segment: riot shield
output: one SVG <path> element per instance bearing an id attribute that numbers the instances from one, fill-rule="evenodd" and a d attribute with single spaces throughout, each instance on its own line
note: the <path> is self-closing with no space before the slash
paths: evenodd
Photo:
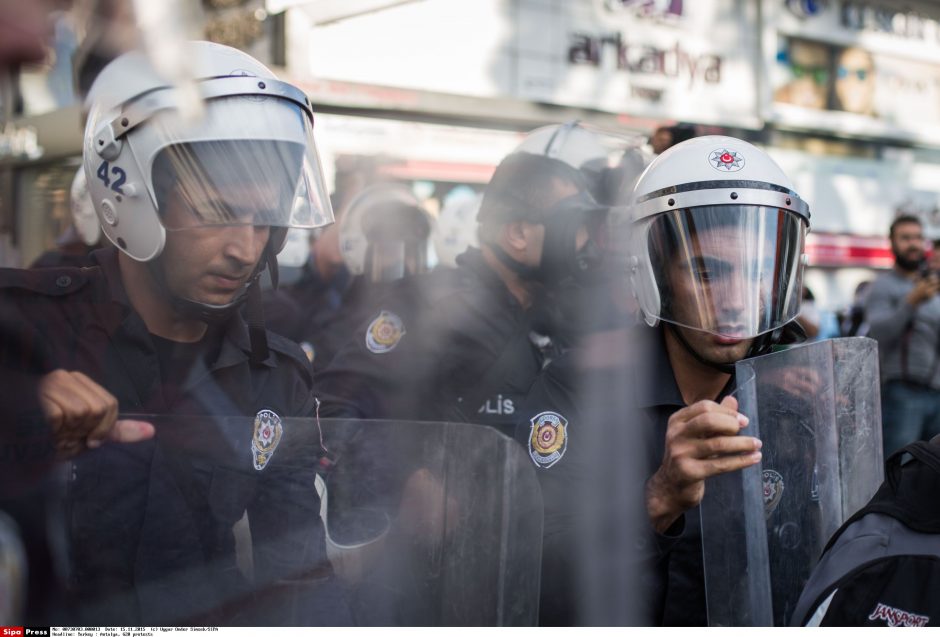
<path id="1" fill-rule="evenodd" d="M 541 497 L 531 463 L 517 443 L 486 427 L 463 424 L 282 418 L 264 409 L 255 417 L 133 416 L 156 425 L 154 440 L 128 445 L 108 445 L 78 457 L 70 488 L 71 581 L 75 624 L 125 625 L 129 618 L 145 625 L 532 625 L 537 617 L 542 524 Z"/>
<path id="2" fill-rule="evenodd" d="M 707 480 L 701 515 L 709 624 L 715 626 L 786 625 L 805 583 L 826 542 L 843 521 L 867 502 L 883 479 L 879 377 L 876 341 L 865 338 L 839 338 L 805 345 L 736 363 L 738 410 L 750 419 L 742 433 L 762 439 L 762 464 Z"/>

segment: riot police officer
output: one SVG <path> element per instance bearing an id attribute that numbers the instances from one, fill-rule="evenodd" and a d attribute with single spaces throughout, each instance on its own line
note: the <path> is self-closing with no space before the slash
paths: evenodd
<path id="1" fill-rule="evenodd" d="M 432 217 L 413 193 L 403 184 L 385 183 L 369 186 L 352 199 L 339 221 L 339 249 L 346 267 L 352 278 L 335 316 L 314 332 L 307 330 L 315 371 L 325 369 L 338 351 L 351 340 L 364 321 L 371 320 L 371 315 L 400 280 L 428 271 Z"/>
<path id="2" fill-rule="evenodd" d="M 638 623 L 702 625 L 706 623 L 701 539 L 697 511 L 707 478 L 760 463 L 760 440 L 739 433 L 747 424 L 734 399 L 734 362 L 769 350 L 772 344 L 799 339 L 791 327 L 799 309 L 803 243 L 810 212 L 784 173 L 764 152 L 739 139 L 711 136 L 683 142 L 657 157 L 636 183 L 630 205 L 614 218 L 613 246 L 647 325 L 603 334 L 548 366 L 533 388 L 519 419 L 517 435 L 540 472 L 546 501 L 546 553 L 543 558 L 543 621 L 562 623 Z M 605 532 L 588 531 L 576 521 L 586 517 Z M 588 547 L 586 552 L 561 554 L 562 546 Z M 588 593 L 566 586 L 566 580 L 578 582 Z M 610 493 L 616 494 L 618 507 L 610 507 Z"/>
<path id="3" fill-rule="evenodd" d="M 285 417 L 313 414 L 312 382 L 306 358 L 296 345 L 263 329 L 257 280 L 264 268 L 272 266 L 289 227 L 315 228 L 333 221 L 312 136 L 312 113 L 308 98 L 248 55 L 218 44 L 188 43 L 204 107 L 203 118 L 186 119 L 177 108 L 177 96 L 138 53 L 124 54 L 104 69 L 90 91 L 83 160 L 91 199 L 110 247 L 94 253 L 94 267 L 4 272 L 0 280 L 4 302 L 20 317 L 15 342 L 41 348 L 45 356 L 22 359 L 44 375 L 39 397 L 45 413 L 57 428 L 82 432 L 61 442 L 62 454 L 84 452 L 73 461 L 68 489 L 69 585 L 77 600 L 75 622 L 113 624 L 344 622 L 341 605 L 333 598 L 321 606 L 336 614 L 316 615 L 316 601 L 332 594 L 329 578 L 315 487 L 315 456 L 305 463 L 287 454 L 281 439 L 307 436 L 302 424 L 286 424 Z M 158 427 L 156 439 L 132 445 L 101 445 L 101 438 L 120 413 L 143 414 Z M 246 512 L 252 535 L 253 581 L 237 570 L 233 526 Z M 294 593 L 312 595 L 296 606 Z M 247 322 L 237 311 L 246 304 Z"/>
<path id="4" fill-rule="evenodd" d="M 442 269 L 401 281 L 317 380 L 324 401 L 323 413 L 375 417 L 476 422 L 509 429 L 518 399 L 525 393 L 541 367 L 551 342 L 532 337 L 531 309 L 540 292 L 580 269 L 589 267 L 593 255 L 589 221 L 607 212 L 590 196 L 584 174 L 560 160 L 519 151 L 504 158 L 487 187 L 478 216 L 481 249 L 470 248 L 458 258 L 456 269 Z"/>

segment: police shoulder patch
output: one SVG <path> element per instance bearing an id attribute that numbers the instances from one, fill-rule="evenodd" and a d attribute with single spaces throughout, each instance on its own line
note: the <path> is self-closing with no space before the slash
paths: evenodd
<path id="1" fill-rule="evenodd" d="M 785 485 L 783 476 L 775 470 L 768 469 L 762 471 L 763 493 L 765 516 L 769 517 L 779 504 L 784 491 Z"/>
<path id="2" fill-rule="evenodd" d="M 395 348 L 406 333 L 403 322 L 396 314 L 383 310 L 369 325 L 366 331 L 365 340 L 366 346 L 369 351 L 376 354 L 381 354 L 389 352 Z"/>
<path id="3" fill-rule="evenodd" d="M 264 469 L 272 457 L 279 443 L 283 433 L 282 419 L 274 412 L 265 408 L 257 413 L 255 419 L 251 446 L 254 468 L 259 471 Z"/>
<path id="4" fill-rule="evenodd" d="M 562 458 L 566 451 L 568 442 L 567 429 L 568 421 L 558 413 L 546 410 L 530 419 L 531 425 L 528 448 L 530 456 L 537 467 L 547 469 L 554 465 Z"/>

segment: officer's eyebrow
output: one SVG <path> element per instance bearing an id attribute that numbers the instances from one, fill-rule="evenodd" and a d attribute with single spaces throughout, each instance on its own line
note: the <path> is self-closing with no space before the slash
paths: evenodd
<path id="1" fill-rule="evenodd" d="M 707 255 L 693 255 L 681 263 L 687 268 L 692 269 L 709 269 L 730 268 L 732 264 L 730 261 Z"/>
<path id="2" fill-rule="evenodd" d="M 220 199 L 211 199 L 200 205 L 191 205 L 192 212 L 200 219 L 216 223 L 232 223 L 260 225 L 269 225 L 268 221 L 276 216 L 275 212 L 266 208 L 261 208 L 246 202 L 231 202 Z"/>

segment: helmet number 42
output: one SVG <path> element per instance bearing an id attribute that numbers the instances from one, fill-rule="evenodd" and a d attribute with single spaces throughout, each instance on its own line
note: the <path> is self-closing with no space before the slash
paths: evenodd
<path id="1" fill-rule="evenodd" d="M 113 191 L 124 195 L 122 188 L 126 180 L 126 174 L 124 170 L 117 166 L 110 166 L 109 162 L 103 160 L 97 171 L 97 176 L 102 183 Z M 111 175 L 115 178 L 112 183 Z M 110 168 L 110 177 L 109 175 Z"/>

